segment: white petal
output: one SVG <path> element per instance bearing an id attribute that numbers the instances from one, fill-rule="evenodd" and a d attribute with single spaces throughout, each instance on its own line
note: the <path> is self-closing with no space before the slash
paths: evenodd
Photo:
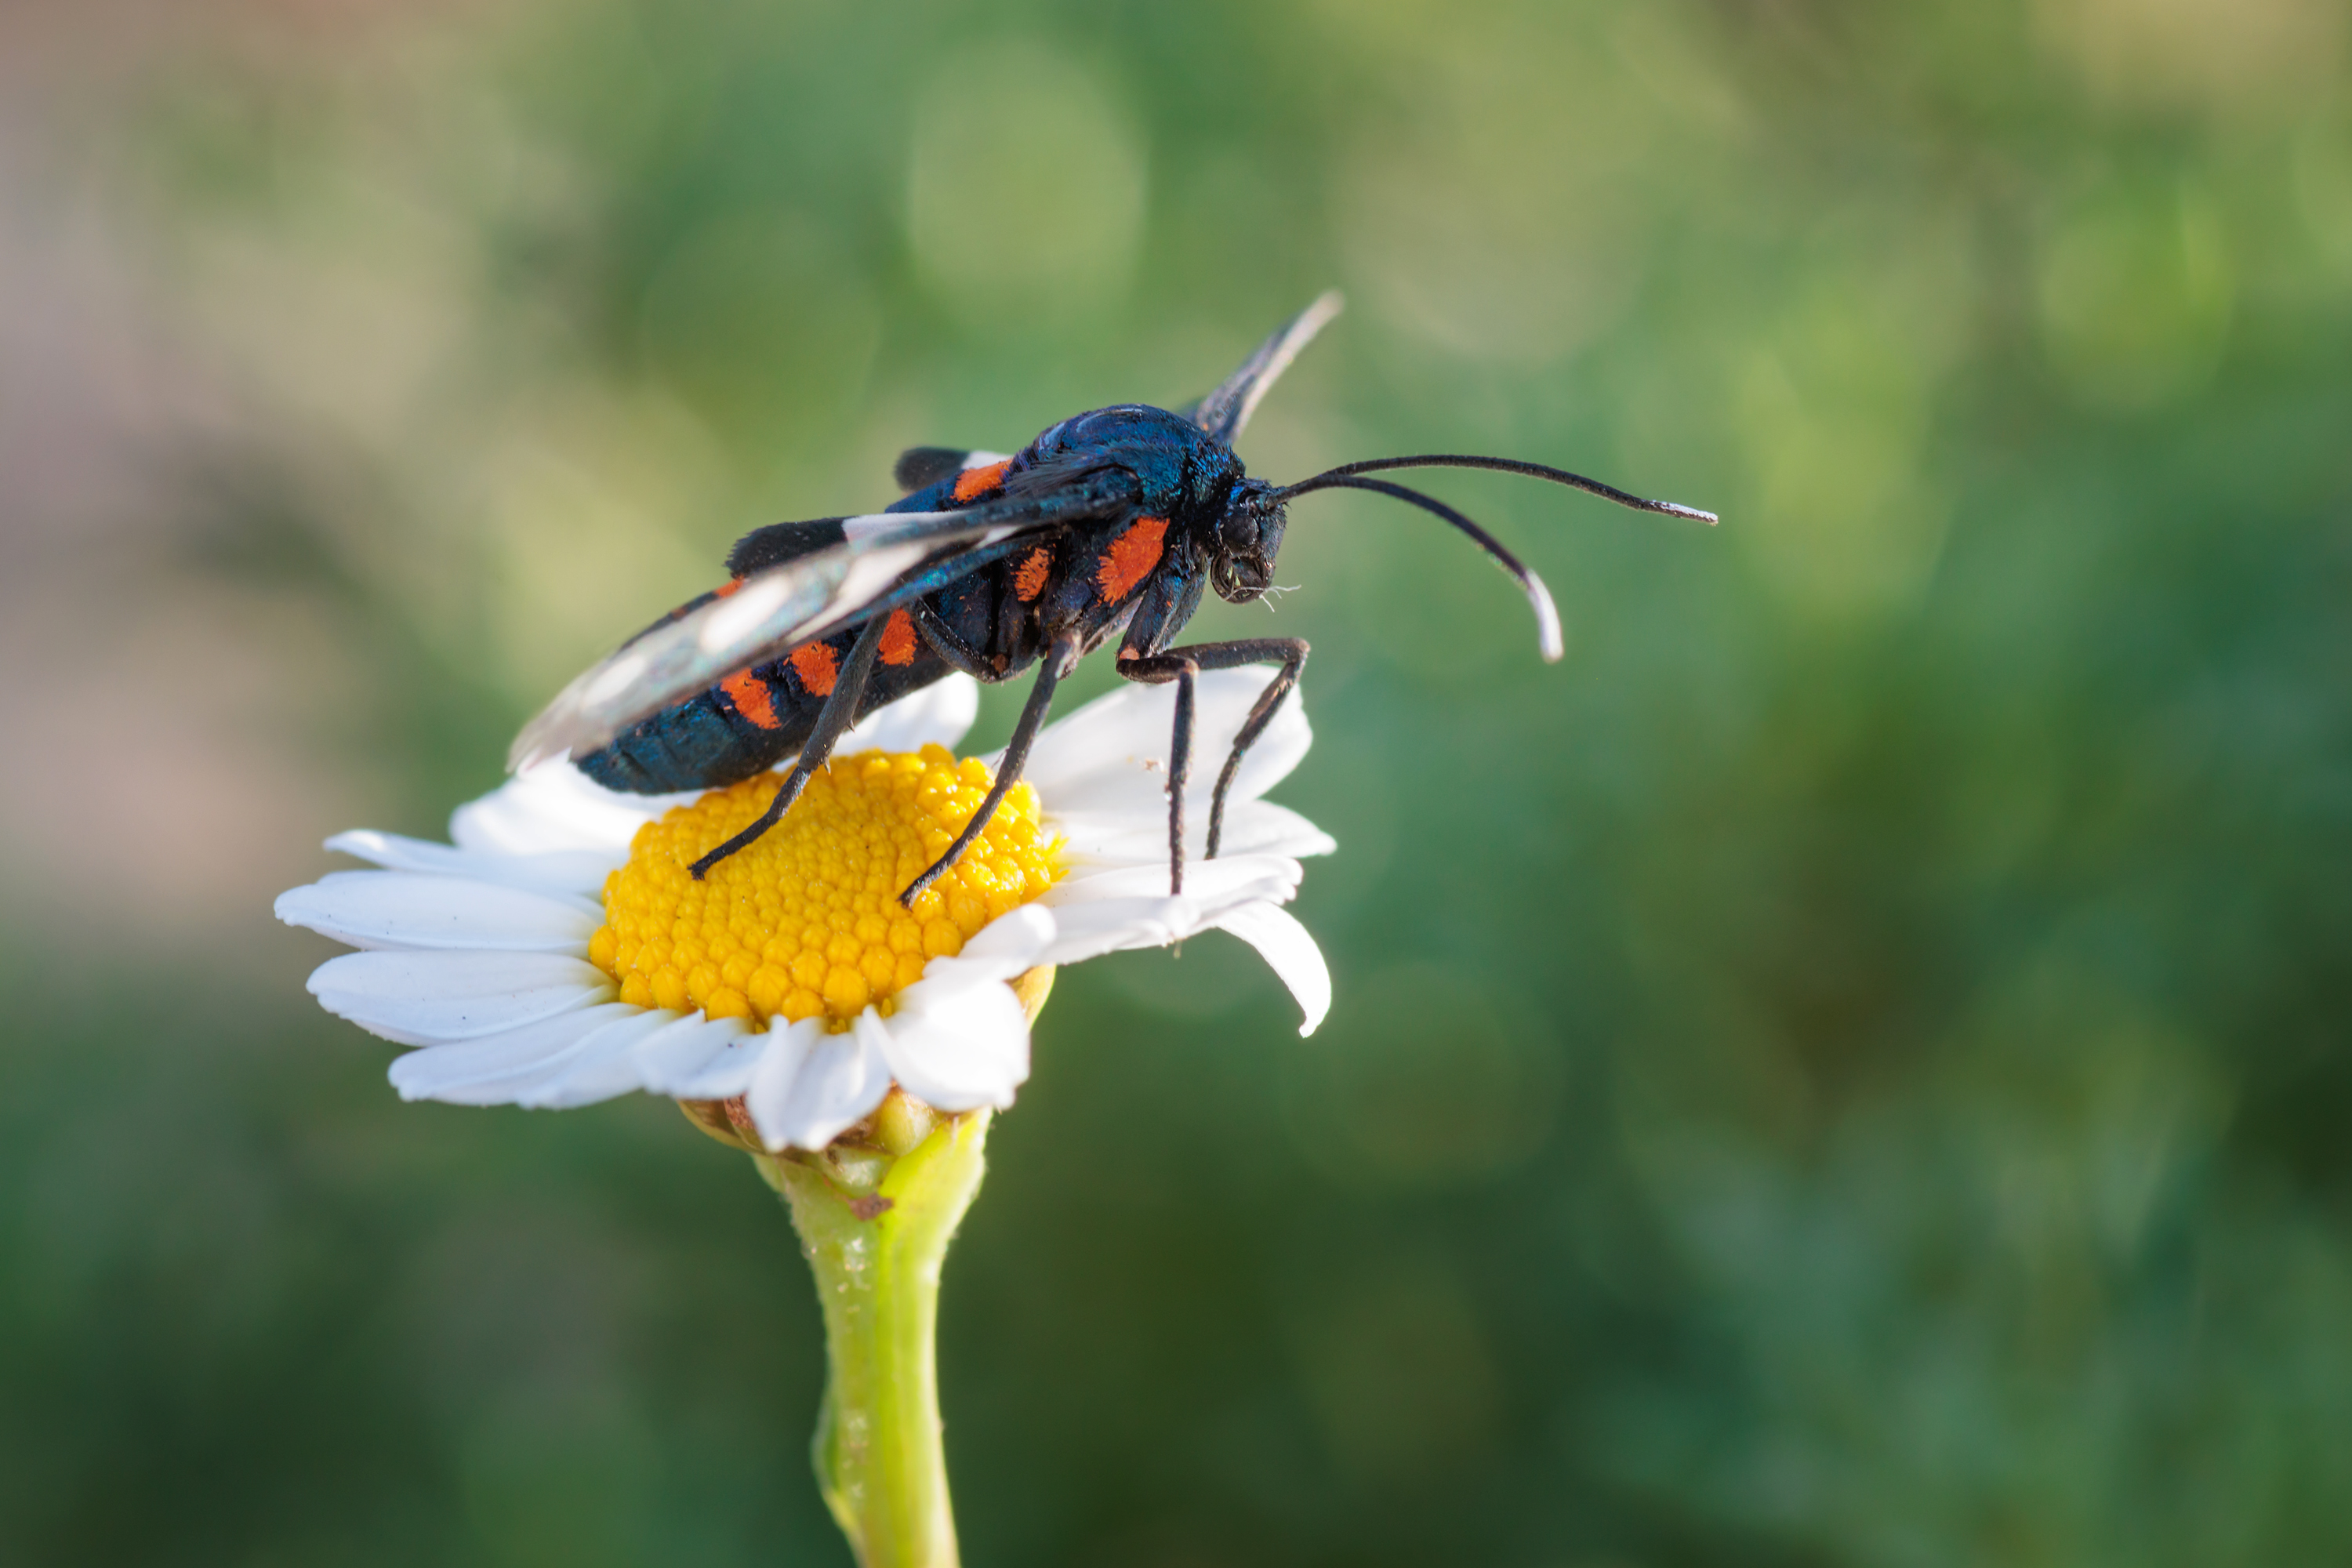
<path id="1" fill-rule="evenodd" d="M 1066 840 L 1061 855 L 1066 865 L 1165 864 L 1168 857 L 1165 798 L 1150 812 L 1076 812 L 1049 808 L 1042 817 L 1043 829 Z M 1336 842 L 1299 814 L 1268 801 L 1242 801 L 1228 804 L 1220 855 L 1272 854 L 1294 858 L 1331 853 Z M 1205 811 L 1187 813 L 1188 862 L 1199 862 L 1206 858 L 1207 816 Z"/>
<path id="2" fill-rule="evenodd" d="M 516 1078 L 509 1088 L 513 1103 L 539 1109 L 567 1109 L 594 1103 L 636 1090 L 642 1086 L 633 1052 L 646 1038 L 667 1026 L 667 1016 L 652 1010 L 635 1010 L 635 1016 L 612 1022 L 546 1063 Z"/>
<path id="3" fill-rule="evenodd" d="M 752 1032 L 743 1019 L 706 1020 L 705 1028 L 715 1032 L 719 1026 L 737 1025 L 735 1031 L 694 1076 L 684 1082 L 676 1099 L 724 1100 L 744 1093 L 754 1080 L 758 1069 L 771 1050 L 771 1035 Z"/>
<path id="4" fill-rule="evenodd" d="M 1318 944 L 1303 924 L 1286 911 L 1269 903 L 1253 902 L 1228 912 L 1214 923 L 1252 944 L 1293 994 L 1306 1014 L 1298 1033 L 1303 1037 L 1310 1035 L 1328 1014 L 1333 994 L 1330 975 Z"/>
<path id="5" fill-rule="evenodd" d="M 1256 902 L 1280 903 L 1294 896 L 1302 871 L 1297 863 L 1276 856 L 1216 860 L 1187 871 L 1185 893 L 1168 897 L 1165 864 L 1076 874 L 1045 895 L 1057 921 L 1057 936 L 1043 961 L 1055 963 L 1075 963 L 1110 952 L 1160 945 L 1184 939 L 1222 921 L 1232 911 Z"/>
<path id="6" fill-rule="evenodd" d="M 641 1016 L 645 1010 L 617 1003 L 570 1013 L 479 1040 L 425 1047 L 396 1058 L 388 1071 L 391 1081 L 405 1100 L 432 1099 L 464 1104 L 507 1103 L 513 1096 L 508 1083 L 533 1068 L 547 1066 L 607 1025 Z"/>
<path id="7" fill-rule="evenodd" d="M 310 978 L 309 988 L 328 1011 L 388 1039 L 417 1045 L 478 1038 L 611 999 L 614 985 L 603 973 L 580 959 L 556 953 L 379 951 L 343 954 L 322 964 Z"/>
<path id="8" fill-rule="evenodd" d="M 325 841 L 324 847 L 397 870 L 458 876 L 548 893 L 600 899 L 609 871 L 626 862 L 625 851 L 577 850 L 520 855 L 509 855 L 470 850 L 368 829 L 341 833 Z"/>
<path id="9" fill-rule="evenodd" d="M 1163 757 L 1171 734 L 1176 687 L 1173 682 L 1160 685 L 1125 684 L 1051 724 L 1034 745 L 1026 773 L 1044 789 L 1084 778 L 1114 758 Z M 1203 748 L 1226 749 L 1265 685 L 1271 672 L 1244 669 L 1202 673 L 1196 684 L 1195 735 Z M 1285 706 L 1297 700 L 1295 691 Z"/>
<path id="10" fill-rule="evenodd" d="M 1108 899 L 1056 910 L 1057 938 L 1043 958 L 1045 962 L 1058 964 L 1073 963 L 1117 951 L 1167 945 L 1201 928 L 1203 920 L 1198 907 L 1186 899 L 1160 898 Z"/>
<path id="11" fill-rule="evenodd" d="M 698 1010 L 691 1014 L 666 1013 L 664 1029 L 639 1043 L 633 1054 L 641 1084 L 646 1090 L 677 1099 L 726 1099 L 743 1092 L 758 1058 L 757 1044 L 766 1037 L 752 1035 L 748 1023 L 740 1018 L 709 1019 Z"/>
<path id="12" fill-rule="evenodd" d="M 979 684 L 970 676 L 952 674 L 865 717 L 844 736 L 835 750 L 843 754 L 867 750 L 913 752 L 929 742 L 953 749 L 969 731 L 978 713 Z"/>
<path id="13" fill-rule="evenodd" d="M 1040 963 L 1056 936 L 1056 920 L 1051 912 L 1034 904 L 1019 906 L 984 926 L 954 958 L 934 958 L 927 963 L 921 985 L 940 977 L 960 986 L 1008 980 Z"/>
<path id="14" fill-rule="evenodd" d="M 887 1062 L 857 1033 L 824 1034 L 815 1042 L 793 1081 L 782 1106 L 763 1117 L 755 1112 L 754 1121 L 769 1148 L 777 1151 L 788 1146 L 812 1150 L 822 1149 L 846 1128 L 872 1111 L 887 1095 L 891 1080 Z"/>
<path id="15" fill-rule="evenodd" d="M 461 949 L 584 953 L 586 942 L 601 921 L 601 914 L 584 900 L 560 898 L 462 878 L 394 871 L 333 872 L 314 884 L 282 894 L 275 905 L 278 918 L 362 948 Z"/>
<path id="16" fill-rule="evenodd" d="M 1338 847 L 1334 838 L 1297 812 L 1276 803 L 1258 800 L 1229 802 L 1222 855 L 1268 854 L 1295 858 L 1334 853 Z"/>
<path id="17" fill-rule="evenodd" d="M 928 971 L 924 979 L 900 992 L 898 1011 L 886 1021 L 870 1010 L 858 1020 L 859 1033 L 882 1053 L 898 1082 L 910 1093 L 944 1111 L 964 1111 L 985 1106 L 1008 1107 L 1030 1069 L 1029 1030 L 1025 1014 L 1010 987 L 998 981 L 973 984 L 935 980 Z"/>
<path id="18" fill-rule="evenodd" d="M 566 1044 L 510 1066 L 494 1066 L 459 1082 L 463 1064 L 443 1059 L 435 1068 L 446 1079 L 434 1097 L 468 1104 L 510 1103 L 530 1108 L 565 1109 L 596 1102 L 635 1090 L 639 1086 L 630 1053 L 636 1043 L 664 1026 L 663 1016 L 627 1005 L 600 1010 L 605 1020 Z M 520 1040 L 529 1031 L 516 1031 L 515 1039 Z M 436 1054 L 457 1047 L 434 1047 Z"/>
<path id="19" fill-rule="evenodd" d="M 1216 859 L 1186 865 L 1181 897 L 1217 910 L 1253 898 L 1287 901 L 1304 876 L 1297 861 L 1276 856 L 1222 856 Z M 1170 871 L 1164 859 L 1135 866 L 1078 868 L 1045 893 L 1041 902 L 1056 910 L 1106 899 L 1169 895 Z"/>
<path id="20" fill-rule="evenodd" d="M 1024 773 L 1051 808 L 1059 811 L 1155 813 L 1164 821 L 1166 766 L 1172 730 L 1175 686 L 1125 686 L 1049 727 L 1038 739 Z M 1194 763 L 1187 793 L 1188 814 L 1204 813 L 1234 736 L 1266 684 L 1271 671 L 1244 669 L 1203 673 L 1197 685 Z M 1244 759 L 1229 798 L 1233 802 L 1255 799 L 1294 769 L 1312 742 L 1299 694 L 1294 691 Z"/>
<path id="21" fill-rule="evenodd" d="M 636 829 L 674 805 L 698 798 L 699 792 L 640 796 L 603 789 L 563 759 L 556 759 L 528 767 L 490 794 L 457 808 L 451 819 L 451 837 L 459 847 L 511 855 L 586 850 L 625 854 Z"/>
<path id="22" fill-rule="evenodd" d="M 811 1018 L 770 1030 L 767 1048 L 743 1090 L 754 1125 L 761 1130 L 763 1141 L 774 1148 L 783 1148 L 790 1141 L 767 1130 L 785 1126 L 793 1090 L 814 1050 L 828 1037 L 822 1019 Z"/>

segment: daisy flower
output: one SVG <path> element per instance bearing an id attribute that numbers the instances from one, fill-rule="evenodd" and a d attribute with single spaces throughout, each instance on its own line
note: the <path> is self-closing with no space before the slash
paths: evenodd
<path id="1" fill-rule="evenodd" d="M 1220 857 L 1208 861 L 1195 825 L 1182 895 L 1169 895 L 1164 760 L 1175 688 L 1127 686 L 1045 729 L 994 822 L 950 872 L 903 910 L 895 896 L 966 824 L 987 790 L 994 760 L 952 756 L 977 710 L 976 684 L 959 675 L 875 713 L 855 729 L 778 826 L 695 883 L 685 868 L 760 815 L 781 781 L 781 771 L 698 795 L 639 796 L 603 790 L 562 760 L 537 765 L 454 813 L 449 845 L 357 829 L 326 843 L 379 868 L 332 873 L 277 900 L 278 918 L 364 950 L 329 960 L 309 984 L 327 1010 L 412 1049 L 389 1069 L 404 1099 L 551 1108 L 578 1106 L 639 1090 L 680 1100 L 709 1131 L 775 1150 L 820 1150 L 880 1109 L 894 1085 L 932 1110 L 953 1113 L 1009 1105 L 1029 1069 L 1029 1020 L 1058 965 L 1223 928 L 1256 947 L 1299 1002 L 1308 1034 L 1328 1009 L 1329 979 L 1316 942 L 1282 907 L 1297 890 L 1303 856 L 1329 852 L 1332 840 L 1296 813 L 1259 798 L 1303 758 L 1312 737 L 1295 696 L 1246 756 L 1232 791 Z M 1262 671 L 1204 673 L 1198 684 L 1197 754 L 1221 756 L 1265 685 Z M 1213 767 L 1198 770 L 1186 821 L 1205 824 Z"/>

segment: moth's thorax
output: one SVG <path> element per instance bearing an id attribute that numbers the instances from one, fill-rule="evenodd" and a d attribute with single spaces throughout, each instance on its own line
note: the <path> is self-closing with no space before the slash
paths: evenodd
<path id="1" fill-rule="evenodd" d="M 1173 528 L 1209 542 L 1224 513 L 1229 497 L 1246 478 L 1245 468 L 1229 447 L 1181 415 L 1146 405 L 1120 405 L 1090 411 L 1057 424 L 1037 437 L 1015 459 L 1013 468 L 1064 472 L 1076 468 L 1121 468 L 1139 481 L 1140 510 L 1168 519 Z"/>
<path id="2" fill-rule="evenodd" d="M 1285 514 L 1273 486 L 1251 479 L 1230 446 L 1181 415 L 1149 405 L 1123 405 L 1091 411 L 1048 428 L 1014 460 L 1014 468 L 1043 472 L 1116 467 L 1133 474 L 1139 484 L 1138 510 L 1167 523 L 1170 564 L 1178 577 L 1205 582 L 1228 602 L 1254 601 L 1270 585 Z"/>

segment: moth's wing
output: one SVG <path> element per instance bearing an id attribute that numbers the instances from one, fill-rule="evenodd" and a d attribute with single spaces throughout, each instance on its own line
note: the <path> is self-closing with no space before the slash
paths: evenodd
<path id="1" fill-rule="evenodd" d="M 894 466 L 893 478 L 902 491 L 910 493 L 926 488 L 967 468 L 986 467 L 1003 460 L 1009 455 L 982 450 L 919 446 L 903 450 Z"/>
<path id="2" fill-rule="evenodd" d="M 845 542 L 845 519 L 833 518 L 797 521 L 784 521 L 752 530 L 736 542 L 726 561 L 730 575 L 738 579 Z M 910 492 L 929 488 L 954 473 L 1006 461 L 1005 455 L 982 450 L 918 447 L 902 453 L 896 466 L 897 480 Z"/>
<path id="3" fill-rule="evenodd" d="M 911 571 L 928 563 L 952 567 L 956 574 L 972 569 L 961 560 L 993 530 L 960 511 L 820 520 L 845 531 L 841 542 L 796 555 L 741 578 L 726 596 L 709 599 L 652 626 L 570 683 L 518 736 L 509 752 L 509 772 L 564 752 L 579 756 L 600 747 L 646 717 L 716 684 L 729 674 L 816 637 L 881 598 Z M 872 525 L 849 537 L 848 527 Z"/>
<path id="4" fill-rule="evenodd" d="M 772 523 L 751 531 L 737 541 L 727 556 L 726 566 L 730 578 L 740 579 L 846 542 L 845 518 L 828 518 Z"/>
<path id="5" fill-rule="evenodd" d="M 570 683 L 518 736 L 509 754 L 510 771 L 568 751 L 576 756 L 596 749 L 644 718 L 718 683 L 727 676 L 941 587 L 1018 548 L 1024 536 L 1088 516 L 1107 514 L 1132 501 L 1132 478 L 1113 472 L 1047 495 L 1002 500 L 954 511 L 874 514 L 807 524 L 840 529 L 840 540 L 745 576 L 737 586 L 647 630 Z"/>
<path id="6" fill-rule="evenodd" d="M 1228 445 L 1237 437 L 1267 391 L 1304 347 L 1342 310 L 1343 300 L 1337 290 L 1328 290 L 1262 344 L 1225 382 L 1186 412 L 1195 424 Z"/>

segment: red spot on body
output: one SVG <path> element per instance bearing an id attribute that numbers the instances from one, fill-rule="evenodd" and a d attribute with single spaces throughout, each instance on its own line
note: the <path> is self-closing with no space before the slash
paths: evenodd
<path id="1" fill-rule="evenodd" d="M 726 693 L 742 717 L 761 729 L 776 729 L 782 721 L 774 710 L 768 686 L 751 672 L 744 670 L 730 676 L 719 683 L 720 689 Z"/>
<path id="2" fill-rule="evenodd" d="M 1017 599 L 1024 602 L 1034 601 L 1044 590 L 1050 573 L 1052 555 L 1051 546 L 1040 546 L 1024 556 L 1016 570 L 1013 580 L 1013 587 Z"/>
<path id="3" fill-rule="evenodd" d="M 957 477 L 952 490 L 953 499 L 959 502 L 967 502 L 999 487 L 1012 464 L 1012 459 L 1008 458 L 986 466 L 963 469 Z"/>
<path id="4" fill-rule="evenodd" d="M 793 651 L 789 657 L 789 661 L 804 688 L 814 696 L 825 697 L 833 691 L 837 675 L 837 659 L 834 650 L 828 644 L 819 642 L 810 644 Z"/>
<path id="5" fill-rule="evenodd" d="M 903 608 L 891 612 L 878 643 L 878 657 L 883 664 L 902 668 L 912 663 L 917 650 L 918 638 L 909 613 Z"/>
<path id="6" fill-rule="evenodd" d="M 1150 574 L 1160 561 L 1167 523 L 1165 518 L 1139 517 L 1128 526 L 1103 552 L 1097 573 L 1097 583 L 1106 602 L 1114 602 L 1127 595 Z"/>
<path id="7" fill-rule="evenodd" d="M 731 580 L 714 591 L 713 597 L 722 599 L 730 596 L 742 587 L 744 579 L 739 577 Z"/>

